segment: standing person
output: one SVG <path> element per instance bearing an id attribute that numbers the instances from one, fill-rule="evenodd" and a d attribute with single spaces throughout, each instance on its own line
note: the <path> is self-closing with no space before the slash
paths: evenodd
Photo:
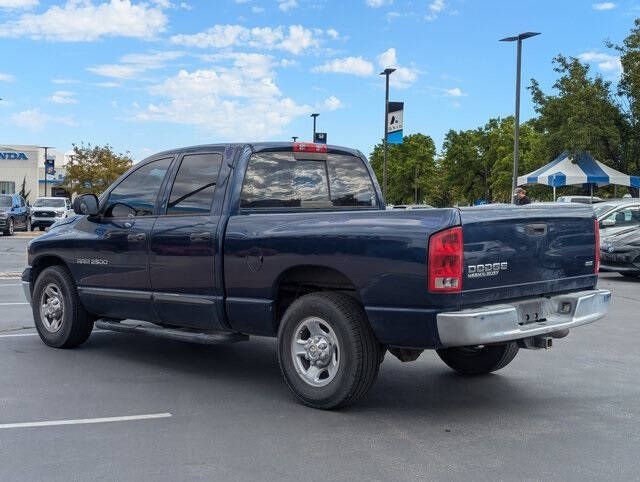
<path id="1" fill-rule="evenodd" d="M 526 196 L 526 192 L 524 188 L 518 187 L 514 190 L 514 196 L 516 197 L 515 202 L 516 205 L 524 205 L 529 204 L 531 203 L 530 199 Z"/>

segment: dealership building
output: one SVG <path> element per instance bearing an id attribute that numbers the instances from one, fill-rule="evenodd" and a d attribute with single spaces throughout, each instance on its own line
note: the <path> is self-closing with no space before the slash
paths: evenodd
<path id="1" fill-rule="evenodd" d="M 35 145 L 6 145 L 0 144 L 0 194 L 7 194 L 20 193 L 24 182 L 25 186 L 25 191 L 28 195 L 27 200 L 32 203 L 37 197 L 48 196 L 68 196 L 67 192 L 61 188 L 65 174 L 65 166 L 68 159 L 65 154 L 54 149 L 47 149 L 47 158 L 54 161 L 54 172 L 47 174 L 45 183 L 45 149 Z"/>

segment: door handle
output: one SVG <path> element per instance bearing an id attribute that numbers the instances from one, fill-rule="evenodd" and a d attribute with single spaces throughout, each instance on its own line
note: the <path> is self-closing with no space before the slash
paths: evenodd
<path id="1" fill-rule="evenodd" d="M 190 234 L 190 240 L 193 242 L 204 242 L 209 241 L 211 236 L 209 232 L 202 232 L 200 233 L 194 233 Z"/>
<path id="2" fill-rule="evenodd" d="M 547 232 L 547 226 L 548 225 L 540 223 L 542 224 L 530 224 L 525 227 L 525 230 L 528 235 L 532 235 L 536 236 L 541 235 L 545 235 Z"/>
<path id="3" fill-rule="evenodd" d="M 127 235 L 127 240 L 130 242 L 139 242 L 143 241 L 147 238 L 146 237 L 145 233 L 138 233 L 134 234 L 131 234 Z"/>

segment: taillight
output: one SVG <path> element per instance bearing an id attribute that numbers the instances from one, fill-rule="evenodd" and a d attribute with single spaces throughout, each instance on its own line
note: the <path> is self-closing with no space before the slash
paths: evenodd
<path id="1" fill-rule="evenodd" d="M 461 227 L 455 227 L 432 235 L 429 241 L 428 264 L 428 290 L 433 293 L 454 292 L 460 292 L 462 288 L 463 260 L 463 236 Z"/>
<path id="2" fill-rule="evenodd" d="M 599 273 L 600 261 L 600 240 L 599 223 L 597 219 L 594 219 L 595 239 L 595 259 L 594 263 L 595 267 L 594 273 L 597 274 Z"/>

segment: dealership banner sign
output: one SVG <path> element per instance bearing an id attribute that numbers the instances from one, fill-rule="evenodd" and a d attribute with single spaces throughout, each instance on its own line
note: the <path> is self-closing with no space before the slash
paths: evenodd
<path id="1" fill-rule="evenodd" d="M 401 144 L 403 141 L 403 116 L 404 102 L 389 102 L 387 121 L 387 142 L 391 144 Z"/>

